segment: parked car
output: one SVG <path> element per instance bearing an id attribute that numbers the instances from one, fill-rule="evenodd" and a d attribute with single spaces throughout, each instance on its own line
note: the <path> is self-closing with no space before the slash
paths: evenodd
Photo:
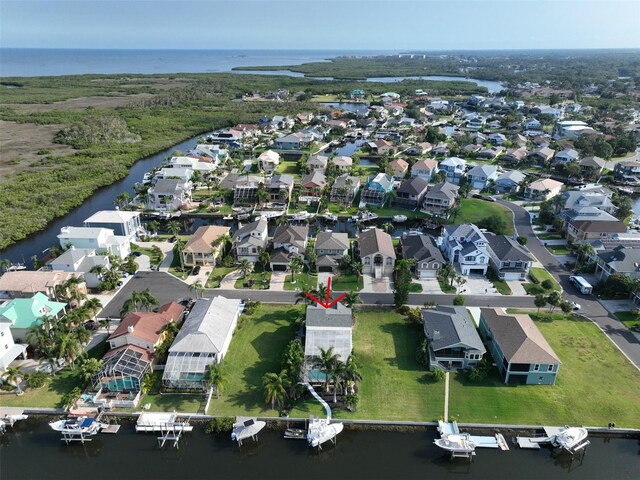
<path id="1" fill-rule="evenodd" d="M 139 251 L 134 251 L 133 253 L 132 251 L 132 255 L 136 257 L 139 257 L 143 254 Z"/>
<path id="2" fill-rule="evenodd" d="M 198 275 L 200 272 L 201 267 L 199 266 L 195 266 L 192 271 L 192 275 Z"/>
<path id="3" fill-rule="evenodd" d="M 484 199 L 483 200 L 491 202 L 495 202 L 497 200 L 492 196 L 486 196 L 482 198 Z"/>
<path id="4" fill-rule="evenodd" d="M 572 308 L 575 312 L 576 311 L 581 309 L 581 305 L 575 302 L 571 302 Z"/>

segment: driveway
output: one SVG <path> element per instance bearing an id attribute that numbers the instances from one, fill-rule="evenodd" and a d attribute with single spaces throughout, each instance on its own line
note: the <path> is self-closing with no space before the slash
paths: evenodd
<path id="1" fill-rule="evenodd" d="M 592 296 L 586 296 L 579 293 L 569 279 L 570 273 L 541 243 L 532 230 L 529 213 L 521 207 L 501 199 L 497 202 L 510 209 L 514 214 L 514 225 L 518 234 L 528 237 L 527 247 L 537 259 L 561 285 L 564 291 L 563 296 L 565 300 L 573 301 L 581 305 L 581 313 L 593 321 L 627 357 L 635 367 L 640 369 L 640 334 L 630 331 L 619 321 L 615 318 Z"/>
<path id="2" fill-rule="evenodd" d="M 507 285 L 509 286 L 512 291 L 512 295 L 522 296 L 526 296 L 528 294 L 527 293 L 522 284 L 522 281 L 518 280 L 514 281 L 506 281 Z"/>
<path id="3" fill-rule="evenodd" d="M 385 277 L 378 279 L 374 278 L 368 274 L 364 274 L 363 277 L 364 282 L 364 286 L 361 292 L 374 293 L 393 293 L 393 283 L 391 279 L 387 277 Z"/>
<path id="4" fill-rule="evenodd" d="M 468 281 L 459 287 L 458 288 L 458 292 L 465 295 L 500 295 L 489 280 L 485 277 L 480 275 L 471 275 L 463 277 Z"/>
<path id="5" fill-rule="evenodd" d="M 284 291 L 284 284 L 286 281 L 290 281 L 290 275 L 285 271 L 273 271 L 271 277 L 270 285 L 269 290 L 273 292 L 280 292 Z"/>
<path id="6" fill-rule="evenodd" d="M 231 272 L 224 277 L 220 282 L 219 289 L 228 289 L 232 290 L 235 289 L 235 285 L 236 281 L 240 278 L 241 274 L 240 270 L 236 270 Z"/>
<path id="7" fill-rule="evenodd" d="M 422 284 L 422 293 L 427 294 L 442 294 L 442 291 L 440 287 L 439 281 L 436 279 L 426 279 L 418 280 L 414 279 L 413 281 Z"/>

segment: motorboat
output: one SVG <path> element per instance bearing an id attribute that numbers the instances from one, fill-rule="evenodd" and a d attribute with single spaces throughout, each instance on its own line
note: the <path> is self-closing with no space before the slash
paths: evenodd
<path id="1" fill-rule="evenodd" d="M 231 439 L 240 443 L 245 439 L 250 438 L 255 438 L 258 433 L 266 426 L 266 422 L 255 418 L 237 417 L 231 433 Z"/>
<path id="2" fill-rule="evenodd" d="M 292 217 L 294 221 L 299 221 L 306 220 L 312 217 L 312 216 L 313 215 L 306 211 L 301 211 L 301 212 L 294 214 L 293 217 Z"/>
<path id="3" fill-rule="evenodd" d="M 584 445 L 588 435 L 587 429 L 582 427 L 566 427 L 557 434 L 551 439 L 552 446 L 562 448 L 570 452 L 572 452 L 580 448 Z"/>
<path id="4" fill-rule="evenodd" d="M 7 269 L 9 272 L 26 270 L 27 268 L 24 264 L 20 263 L 12 263 Z"/>
<path id="5" fill-rule="evenodd" d="M 339 218 L 335 215 L 330 213 L 325 213 L 323 216 L 324 219 L 331 222 L 336 222 L 338 219 Z"/>
<path id="6" fill-rule="evenodd" d="M 151 183 L 152 179 L 152 173 L 150 172 L 146 172 L 143 177 L 142 184 L 146 185 Z"/>
<path id="7" fill-rule="evenodd" d="M 178 413 L 152 412 L 145 412 L 140 414 L 136 423 L 136 432 L 162 432 L 166 430 L 172 430 L 186 432 L 190 432 L 193 430 L 193 426 L 188 423 L 190 422 L 177 422 Z"/>
<path id="8" fill-rule="evenodd" d="M 395 215 L 392 220 L 394 221 L 392 222 L 401 223 L 407 221 L 408 217 L 405 215 Z"/>
<path id="9" fill-rule="evenodd" d="M 458 454 L 471 454 L 476 449 L 476 444 L 470 439 L 470 435 L 465 433 L 453 433 L 444 435 L 439 439 L 434 440 L 434 444 L 440 448 Z"/>
<path id="10" fill-rule="evenodd" d="M 49 426 L 54 430 L 66 434 L 87 436 L 91 436 L 99 433 L 102 429 L 107 427 L 107 425 L 95 420 L 95 418 L 86 416 L 79 416 L 77 417 L 70 417 L 49 423 Z"/>
<path id="11" fill-rule="evenodd" d="M 328 441 L 333 441 L 338 434 L 341 433 L 344 427 L 343 423 L 332 423 L 328 420 L 320 419 L 314 419 L 310 421 L 307 432 L 307 440 L 310 447 L 319 447 L 324 443 Z"/>
<path id="12" fill-rule="evenodd" d="M 364 210 L 353 216 L 351 218 L 353 222 L 362 221 L 360 222 L 370 221 L 374 220 L 378 218 L 378 214 Z"/>
<path id="13" fill-rule="evenodd" d="M 6 427 L 13 427 L 17 421 L 26 420 L 29 416 L 22 414 L 7 414 L 2 418 L 0 418 L 0 434 L 6 433 Z"/>

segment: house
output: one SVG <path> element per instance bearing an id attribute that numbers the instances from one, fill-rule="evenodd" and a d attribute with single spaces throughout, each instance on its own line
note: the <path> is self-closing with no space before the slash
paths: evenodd
<path id="1" fill-rule="evenodd" d="M 264 177 L 255 175 L 242 175 L 235 173 L 229 173 L 220 183 L 220 188 L 233 190 L 234 205 L 257 204 L 257 193 L 259 188 L 264 185 L 266 180 Z"/>
<path id="2" fill-rule="evenodd" d="M 421 177 L 414 177 L 403 182 L 396 191 L 396 197 L 393 199 L 392 204 L 401 208 L 416 209 L 421 206 L 428 189 L 428 181 Z"/>
<path id="3" fill-rule="evenodd" d="M 274 148 L 282 150 L 299 150 L 307 146 L 314 141 L 313 135 L 297 132 L 277 138 L 274 142 Z"/>
<path id="4" fill-rule="evenodd" d="M 518 191 L 519 185 L 526 179 L 525 174 L 517 170 L 512 170 L 501 174 L 496 178 L 495 185 L 496 194 L 500 194 L 514 192 Z"/>
<path id="5" fill-rule="evenodd" d="M 87 288 L 97 288 L 103 279 L 97 274 L 91 272 L 95 267 L 99 266 L 103 267 L 105 271 L 112 267 L 108 255 L 98 255 L 94 249 L 76 249 L 73 245 L 70 248 L 57 257 L 47 262 L 44 269 L 74 273 L 84 278 Z"/>
<path id="6" fill-rule="evenodd" d="M 614 176 L 616 180 L 626 182 L 624 183 L 636 184 L 640 183 L 640 161 L 623 161 L 615 164 L 614 169 Z"/>
<path id="7" fill-rule="evenodd" d="M 564 150 L 555 154 L 554 159 L 554 164 L 566 164 L 570 163 L 579 159 L 579 154 L 576 150 L 569 148 L 565 148 Z"/>
<path id="8" fill-rule="evenodd" d="M 318 305 L 311 305 L 306 308 L 305 331 L 305 359 L 309 365 L 321 355 L 321 350 L 327 350 L 333 347 L 333 353 L 337 355 L 340 361 L 346 362 L 352 351 L 352 332 L 353 318 L 351 309 L 338 302 L 328 309 Z"/>
<path id="9" fill-rule="evenodd" d="M 288 203 L 294 186 L 294 177 L 289 174 L 284 174 L 280 175 L 275 175 L 270 178 L 267 183 L 266 188 L 269 195 L 268 199 L 272 202 Z"/>
<path id="10" fill-rule="evenodd" d="M 262 171 L 267 175 L 270 175 L 274 173 L 280 163 L 280 155 L 276 152 L 272 150 L 267 150 L 259 155 L 257 160 L 258 164 L 258 168 Z"/>
<path id="11" fill-rule="evenodd" d="M 361 195 L 360 202 L 364 204 L 382 207 L 387 199 L 388 195 L 393 189 L 393 178 L 384 173 L 379 173 L 374 177 L 370 178 Z"/>
<path id="12" fill-rule="evenodd" d="M 319 231 L 317 234 L 314 249 L 316 256 L 316 265 L 319 272 L 333 272 L 339 266 L 342 259 L 348 253 L 349 245 L 348 233 L 339 233 L 335 232 Z"/>
<path id="13" fill-rule="evenodd" d="M 149 197 L 147 203 L 149 209 L 159 211 L 174 211 L 189 207 L 191 203 L 192 188 L 193 186 L 191 181 L 185 181 L 178 179 L 162 179 L 157 181 L 155 185 L 150 188 L 148 192 Z"/>
<path id="14" fill-rule="evenodd" d="M 179 168 L 172 166 L 166 168 L 162 168 L 156 172 L 153 178 L 152 183 L 154 186 L 159 180 L 172 179 L 177 179 L 183 182 L 189 182 L 193 175 L 194 171 L 190 168 Z"/>
<path id="15" fill-rule="evenodd" d="M 324 189 L 327 184 L 326 176 L 322 173 L 318 171 L 314 171 L 305 176 L 300 180 L 301 192 L 301 196 L 306 196 L 319 198 L 321 196 Z"/>
<path id="16" fill-rule="evenodd" d="M 257 263 L 259 254 L 261 250 L 266 248 L 268 243 L 267 231 L 268 223 L 266 219 L 262 217 L 253 222 L 239 228 L 234 234 L 232 238 L 232 244 L 235 255 L 238 262 L 245 259 L 253 263 Z"/>
<path id="17" fill-rule="evenodd" d="M 467 181 L 471 188 L 482 190 L 486 189 L 491 181 L 495 181 L 498 176 L 497 166 L 493 165 L 477 165 L 467 172 Z"/>
<path id="18" fill-rule="evenodd" d="M 562 193 L 562 198 L 564 202 L 563 210 L 571 210 L 578 207 L 594 207 L 609 214 L 613 215 L 617 209 L 611 199 L 614 192 L 597 184 L 596 188 L 590 189 L 576 188 L 578 189 L 567 190 Z"/>
<path id="19" fill-rule="evenodd" d="M 473 322 L 466 308 L 459 306 L 445 306 L 441 305 L 434 309 L 422 309 L 423 328 L 429 351 L 429 370 L 442 369 L 446 370 L 453 369 L 466 369 L 474 367 L 482 358 L 486 350 Z"/>
<path id="20" fill-rule="evenodd" d="M 152 368 L 152 358 L 148 350 L 129 344 L 107 351 L 103 357 L 102 369 L 90 378 L 94 392 L 95 391 L 100 393 L 92 398 L 93 405 L 106 403 L 112 407 L 136 408 L 141 397 L 142 384 L 145 378 Z"/>
<path id="21" fill-rule="evenodd" d="M 438 145 L 432 150 L 433 155 L 437 157 L 445 157 L 449 155 L 450 151 L 449 147 L 446 143 L 442 143 Z"/>
<path id="22" fill-rule="evenodd" d="M 27 336 L 30 329 L 43 324 L 43 317 L 50 317 L 61 318 L 66 312 L 66 303 L 53 301 L 48 298 L 45 294 L 38 292 L 29 298 L 17 298 L 0 305 L 0 323 L 5 322 L 9 323 L 12 334 L 18 343 L 27 340 Z"/>
<path id="23" fill-rule="evenodd" d="M 388 167 L 391 171 L 393 178 L 398 181 L 402 180 L 406 174 L 409 168 L 409 164 L 406 160 L 402 159 L 396 159 L 388 163 Z"/>
<path id="24" fill-rule="evenodd" d="M 438 238 L 438 244 L 446 259 L 451 263 L 455 265 L 462 275 L 480 274 L 486 275 L 490 259 L 488 251 L 488 242 L 485 236 L 475 224 L 464 224 L 462 225 L 449 225 L 443 228 L 443 235 Z"/>
<path id="25" fill-rule="evenodd" d="M 181 389 L 206 389 L 206 380 L 205 375 L 208 365 L 221 362 L 226 354 L 240 314 L 241 299 L 228 299 L 222 296 L 217 296 L 211 299 L 207 298 L 201 298 L 197 300 L 171 346 L 162 378 L 163 383 L 166 387 Z"/>
<path id="26" fill-rule="evenodd" d="M 428 183 L 433 178 L 438 171 L 438 164 L 435 160 L 431 159 L 421 159 L 414 164 L 411 169 L 411 177 L 419 177 L 424 178 Z"/>
<path id="27" fill-rule="evenodd" d="M 487 140 L 487 136 L 484 134 L 480 132 L 473 132 L 468 136 L 470 137 L 473 144 L 476 145 L 480 146 L 484 144 Z M 462 136 L 464 133 L 460 131 L 456 132 L 454 132 L 453 136 L 457 136 L 458 135 Z"/>
<path id="28" fill-rule="evenodd" d="M 175 302 L 171 302 L 160 307 L 157 312 L 131 312 L 124 317 L 115 330 L 107 339 L 110 349 L 116 349 L 128 345 L 134 345 L 144 350 L 148 353 L 150 358 L 152 358 L 156 348 L 162 343 L 167 336 L 166 327 L 171 323 L 178 323 L 186 308 Z"/>
<path id="29" fill-rule="evenodd" d="M 372 142 L 368 142 L 368 146 L 373 154 L 382 156 L 387 155 L 393 154 L 395 151 L 393 144 L 386 140 L 380 139 Z"/>
<path id="30" fill-rule="evenodd" d="M 528 156 L 528 158 L 537 163 L 544 165 L 551 161 L 554 157 L 555 151 L 547 146 L 543 146 L 535 149 Z"/>
<path id="31" fill-rule="evenodd" d="M 494 160 L 506 149 L 503 147 L 493 147 L 489 148 L 483 148 L 476 154 L 476 158 L 483 160 Z"/>
<path id="32" fill-rule="evenodd" d="M 392 277 L 396 258 L 391 236 L 378 228 L 372 228 L 361 233 L 358 239 L 359 252 L 363 268 L 363 273 L 370 275 L 374 278 Z"/>
<path id="33" fill-rule="evenodd" d="M 537 180 L 528 185 L 525 189 L 524 194 L 527 199 L 534 200 L 541 200 L 545 201 L 558 195 L 564 187 L 564 184 L 558 181 L 548 178 Z"/>
<path id="34" fill-rule="evenodd" d="M 345 173 L 335 178 L 333 185 L 331 186 L 330 199 L 331 202 L 345 205 L 351 205 L 360 187 L 360 178 L 355 176 L 350 176 Z"/>
<path id="35" fill-rule="evenodd" d="M 464 175 L 466 167 L 466 161 L 457 157 L 449 157 L 442 161 L 439 165 L 439 170 L 444 171 L 446 174 L 447 181 L 454 184 L 459 184 L 460 180 Z"/>
<path id="36" fill-rule="evenodd" d="M 484 234 L 488 244 L 487 252 L 489 253 L 491 265 L 496 275 L 499 279 L 507 281 L 518 280 L 525 281 L 533 264 L 533 259 L 527 249 L 511 237 L 504 235 L 499 235 L 489 232 L 485 232 Z"/>
<path id="37" fill-rule="evenodd" d="M 638 245 L 632 246 L 628 246 L 621 244 L 610 250 L 606 250 L 596 253 L 595 257 L 596 261 L 596 268 L 595 273 L 600 281 L 606 281 L 610 275 L 617 273 L 622 274 L 635 280 L 640 278 L 640 249 Z"/>
<path id="38" fill-rule="evenodd" d="M 541 131 L 542 129 L 542 125 L 537 119 L 533 118 L 529 118 L 525 120 L 524 125 L 524 130 L 533 131 Z"/>
<path id="39" fill-rule="evenodd" d="M 309 123 L 313 120 L 314 116 L 314 114 L 310 112 L 302 112 L 298 114 L 297 114 L 294 120 L 304 125 L 308 124 Z"/>
<path id="40" fill-rule="evenodd" d="M 114 255 L 122 259 L 126 258 L 131 252 L 131 246 L 128 237 L 120 236 L 115 236 L 113 229 L 82 227 L 62 227 L 57 237 L 60 245 L 63 249 L 67 249 L 72 246 L 78 249 L 87 249 L 94 250 L 98 253 L 105 253 L 109 255 Z"/>
<path id="41" fill-rule="evenodd" d="M 445 261 L 443 256 L 437 245 L 436 241 L 429 235 L 407 235 L 400 238 L 400 246 L 403 258 L 415 261 L 411 268 L 417 279 L 425 279 L 436 278 L 439 270 L 444 265 Z"/>
<path id="42" fill-rule="evenodd" d="M 130 242 L 134 242 L 140 235 L 145 233 L 141 223 L 141 212 L 135 212 L 120 210 L 103 210 L 97 212 L 88 218 L 83 223 L 83 227 L 96 228 L 104 228 L 113 230 L 114 234 L 118 236 L 128 237 Z"/>
<path id="43" fill-rule="evenodd" d="M 595 156 L 590 156 L 582 159 L 579 164 L 584 175 L 592 178 L 596 177 L 601 174 L 606 164 L 605 160 L 599 157 Z"/>
<path id="44" fill-rule="evenodd" d="M 475 131 L 480 130 L 485 125 L 486 121 L 486 118 L 476 116 L 467 121 L 466 129 L 467 128 L 468 130 Z"/>
<path id="45" fill-rule="evenodd" d="M 500 146 L 507 141 L 507 139 L 505 135 L 501 133 L 493 133 L 488 136 L 488 138 L 492 145 L 496 146 Z"/>
<path id="46" fill-rule="evenodd" d="M 0 371 L 6 370 L 12 362 L 22 355 L 22 359 L 26 359 L 26 354 L 27 344 L 15 344 L 11 330 L 11 322 L 0 321 Z"/>
<path id="47" fill-rule="evenodd" d="M 217 258 L 220 254 L 224 246 L 222 240 L 229 235 L 230 227 L 210 225 L 200 227 L 192 234 L 180 253 L 181 263 L 185 267 L 208 266 L 215 268 Z"/>
<path id="48" fill-rule="evenodd" d="M 610 214 L 595 207 L 575 207 L 561 215 L 565 218 L 565 225 L 567 240 L 572 243 L 581 241 L 608 238 L 615 234 L 625 233 L 628 230 L 626 225 Z"/>
<path id="49" fill-rule="evenodd" d="M 207 142 L 214 144 L 222 144 L 227 145 L 231 147 L 241 147 L 242 141 L 244 135 L 242 132 L 234 130 L 227 130 L 229 131 L 215 132 L 207 137 Z"/>
<path id="50" fill-rule="evenodd" d="M 353 161 L 351 157 L 345 156 L 336 156 L 331 159 L 331 161 L 338 170 L 342 172 L 349 172 L 353 165 Z"/>
<path id="51" fill-rule="evenodd" d="M 308 225 L 295 226 L 286 224 L 277 226 L 273 239 L 273 251 L 270 258 L 271 271 L 286 271 L 291 260 L 295 257 L 304 258 L 306 250 L 309 229 Z"/>
<path id="52" fill-rule="evenodd" d="M 508 385 L 554 385 L 561 362 L 556 354 L 530 317 L 524 314 L 508 315 L 499 309 L 481 308 L 479 331 L 500 373 L 503 382 Z"/>
<path id="53" fill-rule="evenodd" d="M 424 155 L 430 152 L 433 148 L 431 143 L 426 142 L 422 142 L 417 144 L 410 147 L 403 152 L 408 155 L 415 156 Z"/>
<path id="54" fill-rule="evenodd" d="M 520 162 L 526 158 L 528 154 L 528 149 L 524 146 L 514 149 L 508 149 L 505 154 L 500 157 L 500 162 L 507 162 L 516 164 Z"/>
<path id="55" fill-rule="evenodd" d="M 45 295 L 51 299 L 56 299 L 57 295 L 56 289 L 63 286 L 70 280 L 79 276 L 73 273 L 56 270 L 42 271 L 44 270 L 34 271 L 23 270 L 21 271 L 9 271 L 0 276 L 0 299 L 30 298 L 35 294 L 39 292 Z M 86 294 L 86 288 L 85 284 L 81 282 L 70 287 L 80 289 L 80 293 Z"/>
<path id="56" fill-rule="evenodd" d="M 429 213 L 435 216 L 448 216 L 447 211 L 454 206 L 458 195 L 459 186 L 453 184 L 446 181 L 429 187 L 427 193 L 425 194 L 422 206 L 422 211 Z"/>
<path id="57" fill-rule="evenodd" d="M 172 157 L 169 161 L 169 170 L 166 170 L 167 174 L 171 173 L 171 169 L 188 169 L 195 173 L 198 172 L 202 175 L 207 175 L 213 172 L 219 163 L 217 155 L 215 160 L 211 158 L 211 155 L 201 155 L 202 151 L 199 149 L 193 151 L 189 154 L 195 156 L 180 156 Z"/>
<path id="58" fill-rule="evenodd" d="M 560 121 L 554 126 L 553 137 L 557 139 L 564 138 L 575 140 L 585 133 L 597 133 L 596 131 L 583 121 Z"/>
<path id="59" fill-rule="evenodd" d="M 311 156 L 310 156 L 307 162 L 307 166 L 310 172 L 317 172 L 324 173 L 327 167 L 328 161 L 328 157 L 323 155 L 316 154 Z"/>

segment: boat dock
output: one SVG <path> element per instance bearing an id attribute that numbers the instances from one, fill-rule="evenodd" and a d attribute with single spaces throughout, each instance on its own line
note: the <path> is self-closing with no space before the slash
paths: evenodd
<path id="1" fill-rule="evenodd" d="M 184 431 L 182 428 L 176 428 L 176 424 L 166 424 L 168 425 L 162 426 L 160 431 L 161 435 L 157 437 L 158 443 L 159 448 L 163 448 L 167 442 L 173 442 L 174 448 L 179 449 L 179 441 Z"/>
<path id="2" fill-rule="evenodd" d="M 258 441 L 258 433 L 266 426 L 266 422 L 257 420 L 255 417 L 236 417 L 236 418 L 231 435 L 231 439 L 238 442 L 241 447 L 244 440 L 250 438 L 256 442 Z"/>
<path id="3" fill-rule="evenodd" d="M 475 443 L 476 448 L 488 448 L 499 449 L 503 451 L 508 451 L 509 447 L 507 442 L 501 433 L 497 433 L 493 436 L 483 436 L 469 435 L 469 440 Z M 452 434 L 455 435 L 461 434 L 456 421 L 448 422 L 439 421 L 437 429 L 442 437 Z"/>
<path id="4" fill-rule="evenodd" d="M 193 426 L 189 424 L 188 420 L 185 422 L 177 422 L 176 420 L 178 416 L 177 413 L 163 413 L 165 412 L 151 413 L 146 412 L 139 415 L 136 425 L 136 432 L 140 433 L 141 432 L 164 433 L 168 427 L 185 432 L 190 432 L 193 430 Z"/>

